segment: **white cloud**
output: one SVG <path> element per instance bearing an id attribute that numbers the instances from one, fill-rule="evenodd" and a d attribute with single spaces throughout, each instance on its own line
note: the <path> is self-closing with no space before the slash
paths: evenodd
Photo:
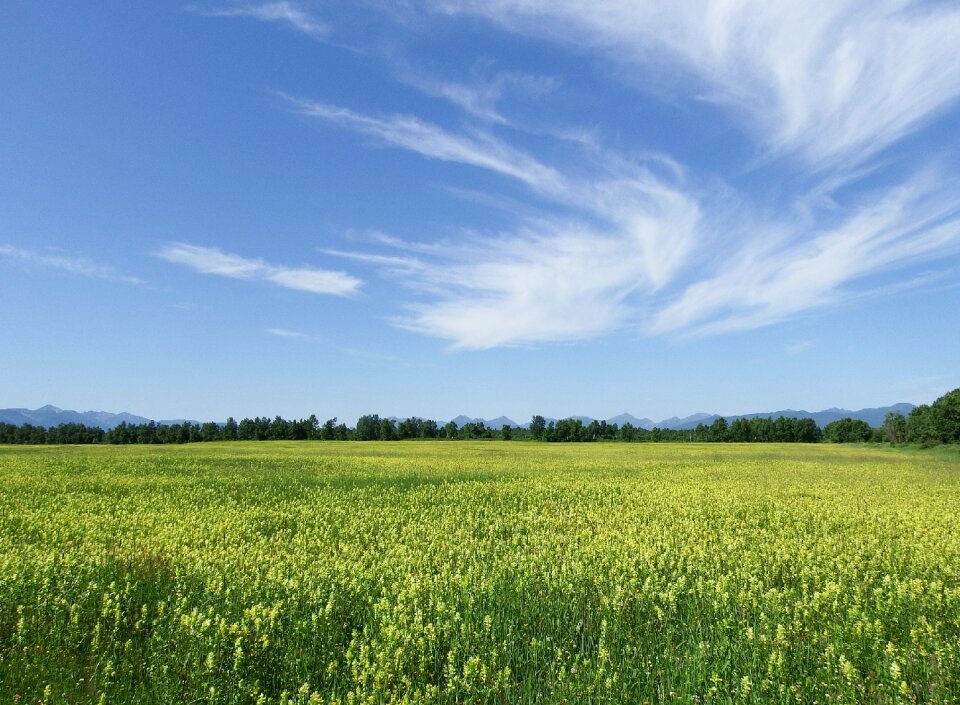
<path id="1" fill-rule="evenodd" d="M 397 272 L 411 273 L 425 269 L 425 264 L 415 257 L 405 256 L 395 256 L 329 249 L 320 250 L 325 254 L 373 265 Z"/>
<path id="2" fill-rule="evenodd" d="M 797 355 L 807 351 L 814 347 L 814 342 L 807 340 L 802 340 L 785 345 L 784 350 L 791 355 Z"/>
<path id="3" fill-rule="evenodd" d="M 495 84 L 484 84 L 471 85 L 441 80 L 411 73 L 403 75 L 402 80 L 429 95 L 447 100 L 472 116 L 482 120 L 505 125 L 507 121 L 497 109 L 497 103 L 501 96 L 501 88 Z"/>
<path id="4" fill-rule="evenodd" d="M 566 189 L 565 180 L 559 172 L 488 133 L 479 132 L 474 135 L 456 134 L 412 116 L 395 115 L 384 118 L 363 115 L 339 106 L 285 96 L 301 114 L 326 121 L 376 138 L 387 144 L 412 151 L 433 159 L 470 165 L 490 170 L 523 182 L 539 193 L 558 194 Z"/>
<path id="5" fill-rule="evenodd" d="M 864 199 L 840 222 L 824 226 L 817 218 L 752 218 L 738 227 L 718 216 L 715 202 L 706 220 L 700 203 L 680 188 L 669 188 L 651 177 L 583 183 L 582 188 L 592 206 L 583 212 L 602 221 L 603 228 L 572 219 L 529 221 L 523 229 L 494 237 L 478 237 L 438 247 L 409 246 L 393 237 L 385 245 L 419 252 L 418 257 L 336 252 L 383 268 L 431 297 L 432 301 L 411 306 L 411 313 L 396 322 L 402 327 L 451 341 L 455 348 L 473 349 L 590 339 L 620 328 L 640 325 L 650 335 L 710 335 L 763 327 L 864 294 L 851 288 L 878 275 L 922 261 L 943 259 L 960 252 L 960 198 L 945 188 L 943 175 L 928 173 Z M 710 256 L 698 256 L 702 244 Z M 803 350 L 792 345 L 792 355 Z"/>
<path id="6" fill-rule="evenodd" d="M 137 285 L 143 285 L 144 281 L 137 277 L 120 274 L 112 266 L 95 262 L 85 257 L 66 255 L 51 251 L 38 252 L 0 243 L 0 256 L 27 264 L 44 268 L 56 269 L 82 276 Z"/>
<path id="7" fill-rule="evenodd" d="M 284 328 L 267 328 L 264 332 L 271 335 L 279 337 L 295 339 L 302 339 L 307 337 L 304 333 Z"/>
<path id="8" fill-rule="evenodd" d="M 601 231 L 573 220 L 532 222 L 524 229 L 509 235 L 446 248 L 443 255 L 428 262 L 412 276 L 414 281 L 434 295 L 434 302 L 412 307 L 412 314 L 398 321 L 400 326 L 451 341 L 455 348 L 481 349 L 501 346 L 590 339 L 631 324 L 637 316 L 636 298 L 647 298 L 669 283 L 687 261 L 697 237 L 700 216 L 697 204 L 678 192 L 663 188 L 608 205 L 617 216 Z"/>
<path id="9" fill-rule="evenodd" d="M 562 219 L 531 219 L 523 229 L 512 234 L 424 250 L 418 258 L 335 251 L 337 255 L 379 265 L 408 284 L 435 297 L 435 302 L 414 306 L 410 315 L 397 320 L 400 326 L 450 340 L 456 348 L 476 348 L 588 339 L 629 324 L 635 313 L 631 302 L 635 292 L 653 293 L 670 284 L 691 259 L 697 241 L 700 213 L 695 197 L 655 177 L 648 169 L 610 155 L 587 176 L 566 175 L 491 135 L 463 136 L 411 117 L 373 118 L 339 107 L 297 100 L 299 111 L 368 134 L 427 157 L 468 164 L 513 177 L 540 195 L 580 214 Z M 676 176 L 682 177 L 682 170 L 669 163 Z M 406 243 L 386 242 L 406 248 Z"/>
<path id="10" fill-rule="evenodd" d="M 572 231 L 544 234 L 529 233 L 460 250 L 455 261 L 441 261 L 421 274 L 420 280 L 440 292 L 439 301 L 415 307 L 412 315 L 399 321 L 401 326 L 452 341 L 454 347 L 476 349 L 554 341 L 582 340 L 605 333 L 623 324 L 626 318 L 623 299 L 636 284 L 643 263 L 623 257 L 623 242 L 591 232 Z"/>
<path id="11" fill-rule="evenodd" d="M 249 259 L 214 248 L 175 242 L 166 244 L 155 255 L 172 263 L 184 265 L 198 272 L 234 278 L 267 281 L 286 288 L 320 294 L 348 295 L 357 291 L 362 284 L 360 280 L 343 272 L 306 267 L 289 267 L 271 264 L 259 259 Z"/>
<path id="12" fill-rule="evenodd" d="M 501 71 L 489 76 L 473 76 L 471 81 L 465 83 L 440 79 L 417 71 L 408 70 L 400 74 L 400 80 L 431 96 L 443 99 L 456 106 L 469 115 L 480 120 L 496 124 L 505 125 L 510 122 L 501 112 L 498 107 L 499 102 L 507 95 L 520 96 L 527 98 L 540 98 L 556 89 L 558 82 L 555 77 L 534 75 L 512 71 Z"/>
<path id="13" fill-rule="evenodd" d="M 642 162 L 602 150 L 600 138 L 583 139 L 578 158 L 565 145 L 565 164 L 541 158 L 531 147 L 520 148 L 497 107 L 505 85 L 479 82 L 467 85 L 417 77 L 404 79 L 426 93 L 444 98 L 485 123 L 484 128 L 458 132 L 410 115 L 369 115 L 327 103 L 284 96 L 300 113 L 431 159 L 474 166 L 517 180 L 538 197 L 516 205 L 501 194 L 460 194 L 508 207 L 521 224 L 496 235 L 477 234 L 444 243 L 412 244 L 385 237 L 381 245 L 405 250 L 402 256 L 338 251 L 327 252 L 377 266 L 423 296 L 397 324 L 450 341 L 454 347 L 475 349 L 589 339 L 623 327 L 638 327 L 652 335 L 716 334 L 765 326 L 863 294 L 855 289 L 879 275 L 956 251 L 960 240 L 960 200 L 936 182 L 952 183 L 951 175 L 919 176 L 848 205 L 835 200 L 843 185 L 855 184 L 876 167 L 875 155 L 920 126 L 960 95 L 960 66 L 953 47 L 960 45 L 960 11 L 949 5 L 920 5 L 902 0 L 771 3 L 758 0 L 611 2 L 589 5 L 571 0 L 469 0 L 431 3 L 445 12 L 482 14 L 518 32 L 584 47 L 674 81 L 675 89 L 734 111 L 761 149 L 774 156 L 794 156 L 812 187 L 784 196 L 792 205 L 771 216 L 720 182 L 706 188 L 694 183 L 682 166 L 663 155 L 647 155 Z M 555 204 L 555 217 L 542 217 L 544 202 Z"/>
<path id="14" fill-rule="evenodd" d="M 317 37 L 322 37 L 328 34 L 329 28 L 295 3 L 282 0 L 275 2 L 233 6 L 219 9 L 203 10 L 192 8 L 204 15 L 214 17 L 249 17 L 262 21 L 286 24 L 295 29 L 305 34 Z"/>
<path id="15" fill-rule="evenodd" d="M 616 0 L 588 4 L 575 0 L 439 0 L 431 4 L 442 12 L 480 14 L 518 32 L 591 48 L 615 60 L 654 69 L 653 75 L 670 76 L 674 86 L 685 86 L 698 97 L 735 107 L 766 148 L 776 153 L 797 153 L 816 169 L 862 159 L 897 141 L 960 95 L 960 63 L 956 59 L 956 47 L 960 45 L 960 9 L 955 3 L 926 3 L 907 0 L 811 0 L 807 2 L 771 2 L 767 0 L 694 0 L 689 2 Z M 678 80 L 684 72 L 697 80 Z"/>
<path id="16" fill-rule="evenodd" d="M 688 332 L 710 334 L 750 329 L 775 323 L 805 311 L 839 303 L 850 295 L 845 287 L 869 276 L 920 261 L 954 255 L 960 247 L 960 197 L 937 184 L 937 177 L 918 177 L 903 185 L 886 191 L 859 206 L 839 225 L 819 228 L 811 237 L 803 233 L 793 236 L 792 241 L 752 239 L 720 264 L 716 271 L 690 284 L 677 299 L 658 312 L 650 327 L 652 333 Z"/>

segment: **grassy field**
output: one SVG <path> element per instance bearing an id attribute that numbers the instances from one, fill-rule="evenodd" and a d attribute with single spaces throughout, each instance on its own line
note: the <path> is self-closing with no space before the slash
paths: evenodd
<path id="1" fill-rule="evenodd" d="M 0 702 L 7 703 L 645 703 L 960 703 L 960 454 L 830 446 L 474 443 L 278 443 L 137 447 L 0 447 Z"/>

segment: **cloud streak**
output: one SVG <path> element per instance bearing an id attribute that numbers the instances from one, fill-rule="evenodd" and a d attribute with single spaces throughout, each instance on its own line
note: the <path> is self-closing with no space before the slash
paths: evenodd
<path id="1" fill-rule="evenodd" d="M 752 0 L 702 0 L 690 2 L 613 0 L 595 5 L 569 0 L 466 0 L 454 3 L 444 0 L 433 3 L 434 9 L 451 14 L 468 13 L 485 17 L 516 32 L 585 47 L 614 60 L 653 69 L 673 78 L 671 89 L 690 85 L 691 96 L 731 106 L 772 154 L 798 154 L 815 170 L 869 157 L 903 137 L 960 96 L 960 62 L 956 62 L 956 46 L 960 45 L 960 9 L 950 3 L 924 3 L 907 0 L 884 0 L 864 3 L 857 0 L 815 0 L 799 3 Z M 685 74 L 696 80 L 677 80 Z"/>
<path id="2" fill-rule="evenodd" d="M 501 125 L 507 125 L 511 122 L 499 111 L 498 104 L 507 95 L 518 95 L 540 98 L 556 89 L 558 82 L 554 77 L 533 75 L 511 71 L 501 71 L 489 77 L 474 77 L 468 82 L 463 82 L 444 80 L 418 72 L 408 70 L 400 74 L 400 80 L 430 96 L 445 100 L 459 108 L 468 115 L 481 121 Z"/>
<path id="3" fill-rule="evenodd" d="M 791 242 L 776 241 L 766 244 L 754 238 L 714 272 L 689 285 L 677 299 L 663 308 L 652 321 L 650 331 L 655 334 L 683 331 L 695 334 L 712 334 L 751 329 L 775 323 L 813 309 L 840 303 L 852 294 L 847 287 L 861 280 L 894 268 L 902 268 L 919 261 L 956 255 L 960 246 L 960 198 L 936 183 L 940 180 L 930 175 L 917 177 L 900 186 L 886 190 L 862 204 L 837 226 L 822 227 L 811 236 L 794 235 Z"/>
<path id="4" fill-rule="evenodd" d="M 454 129 L 408 114 L 365 114 L 343 106 L 280 94 L 298 114 L 371 138 L 375 144 L 409 151 L 428 159 L 471 166 L 505 177 L 504 189 L 520 183 L 519 195 L 481 194 L 493 203 L 526 198 L 513 212 L 518 224 L 497 233 L 472 233 L 441 244 L 383 241 L 402 254 L 326 251 L 381 270 L 420 296 L 394 321 L 402 327 L 449 341 L 454 348 L 471 349 L 585 340 L 628 327 L 650 335 L 691 336 L 713 335 L 767 326 L 862 295 L 857 289 L 926 260 L 957 254 L 960 237 L 960 199 L 937 184 L 955 181 L 951 173 L 928 171 L 865 195 L 849 196 L 877 173 L 878 155 L 937 116 L 960 96 L 960 66 L 953 47 L 960 45 L 960 10 L 948 4 L 922 4 L 905 0 L 770 3 L 759 0 L 703 0 L 686 3 L 617 0 L 588 6 L 573 0 L 437 0 L 426 5 L 449 16 L 480 15 L 518 34 L 540 37 L 620 62 L 664 82 L 684 99 L 706 100 L 731 116 L 768 160 L 789 160 L 806 187 L 782 181 L 786 193 L 773 215 L 718 178 L 698 180 L 664 154 L 635 158 L 605 151 L 598 137 L 544 159 L 529 139 L 523 146 L 497 106 L 512 78 L 467 84 L 406 75 L 399 80 L 461 108 L 471 129 Z"/>
<path id="5" fill-rule="evenodd" d="M 566 191 L 566 181 L 560 173 L 521 150 L 517 149 L 488 133 L 480 132 L 474 135 L 457 134 L 412 116 L 396 115 L 383 118 L 361 114 L 342 107 L 283 95 L 300 114 L 325 121 L 375 138 L 384 144 L 412 151 L 430 159 L 465 164 L 489 170 L 520 181 L 541 194 L 556 195 Z"/>
<path id="6" fill-rule="evenodd" d="M 696 199 L 653 175 L 650 169 L 613 157 L 584 176 L 567 175 L 488 133 L 462 135 L 409 116 L 371 117 L 340 107 L 296 99 L 297 112 L 375 137 L 388 144 L 435 159 L 471 165 L 507 176 L 528 186 L 535 194 L 573 211 L 571 217 L 531 218 L 520 231 L 449 246 L 417 258 L 337 251 L 331 253 L 380 267 L 413 287 L 436 296 L 435 302 L 411 306 L 411 313 L 396 320 L 399 326 L 449 340 L 454 347 L 473 349 L 589 339 L 626 325 L 632 315 L 629 301 L 636 292 L 654 292 L 668 285 L 688 262 L 697 242 L 700 213 Z"/>
<path id="7" fill-rule="evenodd" d="M 649 273 L 649 262 L 641 242 L 647 233 L 626 231 L 598 232 L 567 222 L 542 224 L 540 230 L 528 229 L 493 241 L 489 239 L 453 251 L 452 259 L 436 260 L 418 274 L 417 282 L 437 293 L 434 302 L 411 307 L 411 314 L 397 320 L 399 326 L 451 341 L 454 348 L 473 349 L 585 340 L 596 337 L 629 324 L 634 312 L 629 299 L 638 288 L 648 292 L 658 283 Z M 696 226 L 696 209 L 686 214 L 688 229 Z M 679 239 L 688 236 L 679 224 L 675 231 Z M 646 227 L 663 228 L 663 223 L 650 223 Z"/>
<path id="8" fill-rule="evenodd" d="M 263 331 L 270 335 L 283 338 L 292 339 L 306 339 L 306 334 L 293 330 L 282 328 L 268 328 Z"/>
<path id="9" fill-rule="evenodd" d="M 249 259 L 214 248 L 176 242 L 166 244 L 154 255 L 169 262 L 185 266 L 197 272 L 237 279 L 265 281 L 285 288 L 312 293 L 344 296 L 355 293 L 362 284 L 360 280 L 344 272 L 307 267 L 290 267 L 272 264 L 259 259 Z"/>
<path id="10" fill-rule="evenodd" d="M 637 303 L 668 286 L 690 262 L 698 240 L 701 216 L 699 204 L 676 188 L 669 187 L 641 172 L 633 177 L 582 184 L 591 206 L 583 206 L 583 217 L 528 220 L 521 229 L 493 237 L 474 238 L 430 251 L 419 247 L 417 259 L 373 256 L 366 261 L 380 265 L 432 297 L 432 301 L 411 306 L 409 314 L 396 319 L 399 326 L 450 341 L 454 348 L 475 349 L 591 339 L 631 324 L 638 314 Z M 394 265 L 394 260 L 408 265 L 405 271 Z"/>
<path id="11" fill-rule="evenodd" d="M 256 4 L 244 5 L 216 9 L 202 10 L 194 6 L 189 8 L 206 16 L 215 17 L 247 17 L 266 22 L 274 22 L 286 25 L 304 34 L 319 38 L 327 36 L 329 32 L 329 27 L 315 18 L 296 4 L 288 1 L 279 1 Z"/>
<path id="12" fill-rule="evenodd" d="M 37 267 L 60 270 L 73 274 L 86 277 L 136 285 L 144 285 L 144 281 L 137 277 L 121 274 L 112 266 L 95 262 L 85 257 L 67 255 L 50 252 L 39 252 L 0 243 L 0 257 Z"/>

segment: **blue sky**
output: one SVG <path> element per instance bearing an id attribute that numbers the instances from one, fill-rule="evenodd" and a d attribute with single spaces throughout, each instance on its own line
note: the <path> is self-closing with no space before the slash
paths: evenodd
<path id="1" fill-rule="evenodd" d="M 125 410 L 152 417 L 336 416 L 351 422 L 364 413 L 404 416 L 609 416 L 625 411 L 656 419 L 702 411 L 725 413 L 927 402 L 960 384 L 960 61 L 960 8 L 948 2 L 813 0 L 809 3 L 519 0 L 373 2 L 251 1 L 43 3 L 14 0 L 4 7 L 0 38 L 0 406 Z"/>

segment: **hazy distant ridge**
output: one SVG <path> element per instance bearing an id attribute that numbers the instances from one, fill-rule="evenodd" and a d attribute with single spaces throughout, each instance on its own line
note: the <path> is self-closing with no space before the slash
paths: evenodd
<path id="1" fill-rule="evenodd" d="M 724 416 L 729 423 L 738 418 L 777 418 L 781 416 L 796 418 L 812 418 L 821 428 L 829 423 L 846 417 L 860 419 L 875 427 L 881 426 L 887 413 L 892 411 L 907 416 L 914 407 L 913 403 L 899 403 L 890 406 L 852 410 L 832 408 L 816 412 L 789 409 L 777 411 Z M 639 418 L 627 412 L 607 419 L 607 423 L 614 423 L 621 427 L 624 423 L 630 423 L 636 427 L 649 430 L 657 427 L 665 429 L 682 430 L 693 429 L 699 424 L 709 425 L 722 416 L 718 414 L 696 413 L 683 418 L 671 417 L 657 422 L 647 418 Z M 499 417 L 489 422 L 479 418 L 473 418 L 461 415 L 452 420 L 460 426 L 468 422 L 484 421 L 491 428 L 499 429 L 505 422 L 513 426 L 518 426 L 505 417 Z M 585 424 L 592 422 L 594 418 L 583 416 L 574 416 L 565 418 L 579 419 Z M 528 421 L 519 425 L 524 428 L 530 426 Z M 553 418 L 546 418 L 547 422 L 557 420 Z"/>
<path id="2" fill-rule="evenodd" d="M 12 408 L 0 409 L 0 422 L 17 425 L 30 424 L 37 426 L 50 427 L 65 423 L 76 423 L 109 430 L 124 422 L 131 424 L 147 424 L 150 419 L 125 412 L 115 413 L 100 411 L 77 412 L 48 405 L 38 409 Z M 812 418 L 820 428 L 833 421 L 847 417 L 860 419 L 875 427 L 881 426 L 887 413 L 891 411 L 908 415 L 915 405 L 907 403 L 898 403 L 891 406 L 861 409 L 857 411 L 834 408 L 816 412 L 789 409 L 777 411 L 724 416 L 729 422 L 739 418 L 777 417 Z M 655 427 L 679 430 L 693 429 L 699 424 L 709 425 L 721 415 L 698 413 L 683 418 L 673 417 L 656 422 L 648 418 L 639 418 L 628 413 L 623 413 L 605 420 L 621 426 L 627 422 L 638 428 L 651 429 Z M 505 416 L 489 419 L 460 415 L 451 420 L 459 427 L 469 423 L 483 422 L 488 428 L 499 430 L 505 425 L 524 428 L 529 426 L 529 420 L 521 424 Z M 595 419 L 585 416 L 567 417 L 578 419 L 587 425 Z M 184 419 L 158 421 L 159 424 L 181 424 Z M 557 419 L 547 418 L 548 423 Z"/>
<path id="3" fill-rule="evenodd" d="M 76 423 L 91 427 L 99 427 L 105 430 L 110 430 L 124 422 L 131 424 L 142 424 L 149 423 L 150 419 L 125 412 L 115 413 L 100 411 L 88 411 L 82 412 L 61 409 L 51 405 L 47 405 L 34 410 L 22 408 L 14 408 L 0 409 L 0 423 L 8 423 L 20 426 L 26 424 L 45 427 L 52 427 L 67 423 Z M 156 422 L 162 424 L 181 424 L 183 419 L 176 420 L 163 420 Z"/>

